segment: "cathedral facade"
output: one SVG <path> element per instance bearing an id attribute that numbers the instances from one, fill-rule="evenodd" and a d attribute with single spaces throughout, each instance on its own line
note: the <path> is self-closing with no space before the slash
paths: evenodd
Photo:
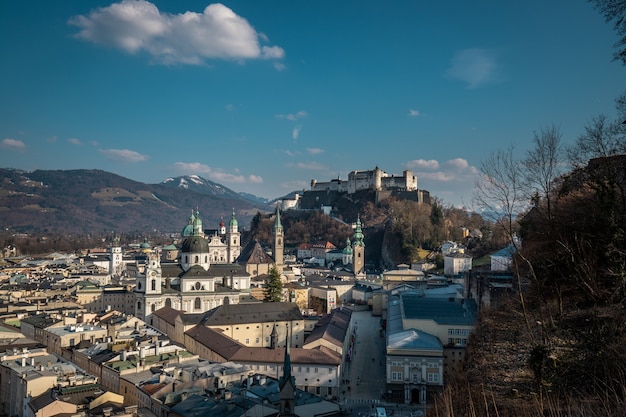
<path id="1" fill-rule="evenodd" d="M 238 225 L 234 211 L 227 227 L 222 223 L 218 232 L 207 239 L 199 214 L 196 210 L 181 233 L 183 238 L 177 263 L 161 263 L 160 253 L 148 253 L 148 259 L 144 273 L 137 274 L 135 290 L 135 316 L 149 323 L 153 312 L 165 306 L 190 313 L 200 313 L 225 304 L 239 304 L 240 294 L 250 292 L 250 276 L 243 266 L 233 263 L 241 251 Z"/>

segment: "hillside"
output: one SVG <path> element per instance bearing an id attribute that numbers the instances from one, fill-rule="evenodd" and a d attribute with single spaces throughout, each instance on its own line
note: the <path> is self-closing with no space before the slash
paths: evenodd
<path id="1" fill-rule="evenodd" d="M 246 226 L 257 211 L 266 209 L 264 205 L 254 204 L 233 192 L 213 194 L 159 184 L 144 184 L 102 170 L 38 170 L 30 172 L 0 168 L 0 227 L 8 231 L 19 232 L 69 233 L 76 234 L 138 231 L 151 232 L 176 232 L 184 226 L 191 210 L 198 209 L 206 228 L 217 227 L 221 218 L 229 218 L 234 208 L 240 223 Z"/>

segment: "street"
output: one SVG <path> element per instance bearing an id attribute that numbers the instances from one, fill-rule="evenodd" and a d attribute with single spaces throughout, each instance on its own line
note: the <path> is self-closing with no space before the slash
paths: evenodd
<path id="1" fill-rule="evenodd" d="M 385 364 L 385 339 L 381 334 L 380 316 L 372 316 L 371 310 L 352 312 L 352 319 L 357 328 L 355 346 L 351 363 L 345 363 L 344 378 L 341 388 L 340 403 L 350 416 L 367 417 L 374 414 L 374 407 L 385 407 L 388 415 L 409 417 L 422 414 L 416 407 L 400 404 L 391 404 L 383 402 L 383 395 L 386 385 Z"/>

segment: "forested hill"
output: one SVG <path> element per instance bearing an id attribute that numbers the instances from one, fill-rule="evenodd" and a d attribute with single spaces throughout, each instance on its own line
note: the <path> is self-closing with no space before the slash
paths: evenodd
<path id="1" fill-rule="evenodd" d="M 14 232 L 90 234 L 137 231 L 146 233 L 165 232 L 179 232 L 185 225 L 192 210 L 198 210 L 206 228 L 217 228 L 221 218 L 230 218 L 233 208 L 241 225 L 247 225 L 258 210 L 265 211 L 267 207 L 233 195 L 221 196 L 158 184 L 146 184 L 128 179 L 115 174 L 99 170 L 38 170 L 31 172 L 0 168 L 0 226 L 4 231 Z"/>

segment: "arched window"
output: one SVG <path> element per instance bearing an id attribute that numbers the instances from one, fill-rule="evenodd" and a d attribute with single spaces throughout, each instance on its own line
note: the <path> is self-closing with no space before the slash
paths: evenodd
<path id="1" fill-rule="evenodd" d="M 151 290 L 154 291 L 156 290 L 156 281 L 154 278 L 151 282 Z"/>
<path id="2" fill-rule="evenodd" d="M 141 310 L 141 301 L 138 301 L 137 304 L 137 310 L 141 311 L 139 310 Z"/>
<path id="3" fill-rule="evenodd" d="M 165 304 L 166 306 L 171 308 L 172 304 L 171 300 L 172 299 L 168 298 L 165 300 Z"/>
<path id="4" fill-rule="evenodd" d="M 155 312 L 156 308 L 156 306 L 153 302 L 153 304 L 151 304 L 151 312 Z"/>
<path id="5" fill-rule="evenodd" d="M 188 263 L 189 262 L 188 257 L 186 254 L 185 259 L 185 263 Z"/>
<path id="6" fill-rule="evenodd" d="M 201 308 L 201 301 L 200 297 L 196 297 L 195 300 L 194 307 L 196 310 L 200 310 Z"/>
<path id="7" fill-rule="evenodd" d="M 194 262 L 195 263 L 197 264 L 199 261 L 199 257 L 196 255 L 194 259 L 195 259 Z"/>
<path id="8" fill-rule="evenodd" d="M 208 261 L 208 257 L 209 256 L 205 255 L 205 263 L 209 262 Z"/>

